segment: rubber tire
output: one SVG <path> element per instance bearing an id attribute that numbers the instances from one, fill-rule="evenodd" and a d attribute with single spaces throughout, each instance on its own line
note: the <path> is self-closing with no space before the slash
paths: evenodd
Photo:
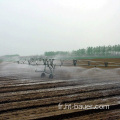
<path id="1" fill-rule="evenodd" d="M 41 78 L 44 78 L 46 76 L 45 73 L 42 73 L 41 76 Z"/>
<path id="2" fill-rule="evenodd" d="M 53 79 L 53 74 L 50 74 L 49 77 L 49 79 Z"/>

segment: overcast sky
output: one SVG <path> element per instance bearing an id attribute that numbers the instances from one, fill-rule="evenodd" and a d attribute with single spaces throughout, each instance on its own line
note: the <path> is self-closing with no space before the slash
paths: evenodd
<path id="1" fill-rule="evenodd" d="M 120 44 L 120 0 L 0 0 L 0 55 L 12 54 L 29 55 L 33 55 L 42 54 L 46 51 L 69 51 L 76 50 L 82 48 L 86 48 L 90 46 L 111 45 Z"/>

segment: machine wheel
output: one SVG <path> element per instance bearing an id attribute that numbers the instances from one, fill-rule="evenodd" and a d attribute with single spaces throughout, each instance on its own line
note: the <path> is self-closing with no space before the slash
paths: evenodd
<path id="1" fill-rule="evenodd" d="M 49 77 L 49 79 L 53 79 L 53 74 L 50 74 Z"/>
<path id="2" fill-rule="evenodd" d="M 42 73 L 41 76 L 41 78 L 44 78 L 46 76 L 45 73 Z"/>

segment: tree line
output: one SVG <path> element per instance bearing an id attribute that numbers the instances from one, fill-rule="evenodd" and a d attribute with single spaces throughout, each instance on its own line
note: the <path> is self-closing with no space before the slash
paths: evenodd
<path id="1" fill-rule="evenodd" d="M 81 48 L 83 49 L 73 50 L 72 52 L 64 51 L 58 51 L 54 52 L 56 51 L 45 52 L 44 55 L 47 56 L 54 56 L 58 55 L 67 56 L 115 56 L 120 55 L 120 45 L 112 45 L 114 46 L 108 45 L 110 46 L 104 46 L 90 47 L 85 48 L 87 49 Z"/>

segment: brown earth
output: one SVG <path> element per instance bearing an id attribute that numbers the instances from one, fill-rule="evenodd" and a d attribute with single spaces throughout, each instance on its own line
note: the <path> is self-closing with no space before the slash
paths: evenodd
<path id="1" fill-rule="evenodd" d="M 120 120 L 120 79 L 119 68 L 110 69 L 92 68 L 87 69 L 82 67 L 63 67 L 56 69 L 55 73 L 57 74 L 53 80 L 47 78 L 41 79 L 40 76 L 35 73 L 27 66 L 22 65 L 22 66 L 11 63 L 5 63 L 0 65 L 0 104 L 0 120 Z M 111 62 L 119 62 L 120 59 L 101 59 L 97 60 L 95 58 L 94 61 L 105 61 L 109 60 Z M 101 108 L 95 109 L 96 106 Z M 89 109 L 85 108 L 86 105 Z M 92 108 L 89 107 L 92 106 Z"/>
<path id="2" fill-rule="evenodd" d="M 81 64 L 85 64 L 86 65 L 82 65 L 82 66 L 82 67 L 89 68 L 95 67 L 107 69 L 116 68 L 120 68 L 120 58 L 108 58 L 104 59 L 88 59 L 90 60 L 86 59 L 78 61 L 78 66 L 81 66 L 81 65 Z M 104 63 L 106 62 L 110 63 L 108 65 L 108 67 L 105 67 Z M 91 61 L 91 66 L 88 66 L 88 61 Z"/>

